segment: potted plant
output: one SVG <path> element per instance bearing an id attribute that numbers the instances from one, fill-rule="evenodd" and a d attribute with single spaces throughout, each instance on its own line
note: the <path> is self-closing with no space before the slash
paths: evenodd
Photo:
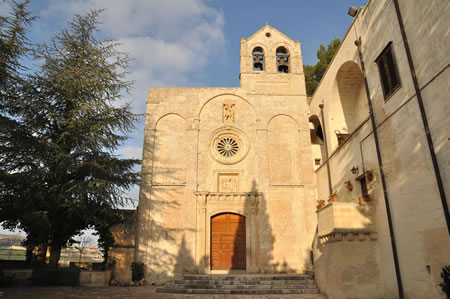
<path id="1" fill-rule="evenodd" d="M 317 204 L 319 205 L 316 206 L 317 210 L 319 210 L 325 206 L 325 200 L 317 200 Z"/>
<path id="2" fill-rule="evenodd" d="M 365 203 L 370 202 L 370 199 L 368 195 L 364 196 L 359 197 L 359 202 L 361 203 Z"/>
<path id="3" fill-rule="evenodd" d="M 144 276 L 144 271 L 145 265 L 143 262 L 137 261 L 139 262 L 133 262 L 131 263 L 132 277 L 132 281 L 134 284 L 135 285 L 145 285 Z"/>
<path id="4" fill-rule="evenodd" d="M 335 191 L 331 193 L 329 197 L 328 202 L 333 202 L 338 200 L 338 198 L 337 191 Z"/>
<path id="5" fill-rule="evenodd" d="M 345 181 L 346 186 L 349 191 L 352 191 L 353 189 L 353 185 L 352 187 L 351 181 L 347 181 L 346 183 Z"/>

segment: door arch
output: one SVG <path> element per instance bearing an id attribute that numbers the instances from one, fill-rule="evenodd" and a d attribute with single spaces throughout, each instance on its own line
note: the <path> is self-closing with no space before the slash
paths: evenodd
<path id="1" fill-rule="evenodd" d="M 246 221 L 245 216 L 232 213 L 222 213 L 211 217 L 211 265 L 211 270 L 246 270 Z"/>

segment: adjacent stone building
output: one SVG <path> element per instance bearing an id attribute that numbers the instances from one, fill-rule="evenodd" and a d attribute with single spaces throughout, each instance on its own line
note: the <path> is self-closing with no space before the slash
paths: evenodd
<path id="1" fill-rule="evenodd" d="M 448 207 L 450 192 L 450 150 L 449 53 L 450 3 L 443 0 L 411 1 L 407 0 L 370 1 L 359 10 L 310 103 L 310 115 L 313 149 L 313 161 L 320 161 L 316 174 L 318 200 L 327 200 L 332 192 L 337 192 L 339 200 L 317 211 L 318 231 L 313 248 L 316 280 L 321 290 L 331 298 L 399 298 L 401 292 L 404 298 L 444 298 L 439 286 L 442 267 L 450 264 L 449 212 Z"/>
<path id="2" fill-rule="evenodd" d="M 147 282 L 164 282 L 188 273 L 299 273 L 314 269 L 316 281 L 322 292 L 333 298 L 444 298 L 439 286 L 442 267 L 450 263 L 450 251 L 448 197 L 450 193 L 450 155 L 449 52 L 450 4 L 444 0 L 411 1 L 407 0 L 371 1 L 358 10 L 350 27 L 313 97 L 306 97 L 300 45 L 268 25 L 241 42 L 240 65 L 240 88 L 150 88 L 148 97 L 140 197 L 135 235 L 124 236 L 137 241 L 126 243 L 126 251 L 135 250 L 134 260 L 145 262 Z M 339 201 L 328 201 L 334 193 Z M 321 200 L 326 205 L 315 207 Z"/>

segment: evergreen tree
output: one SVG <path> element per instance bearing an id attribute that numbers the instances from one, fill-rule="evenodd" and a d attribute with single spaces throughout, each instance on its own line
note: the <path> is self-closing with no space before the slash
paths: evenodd
<path id="1" fill-rule="evenodd" d="M 21 88 L 24 82 L 23 75 L 20 73 L 26 68 L 20 63 L 20 59 L 24 58 L 30 51 L 30 44 L 26 36 L 26 28 L 35 19 L 27 9 L 28 1 L 21 3 L 13 3 L 12 12 L 7 16 L 0 16 L 0 113 L 1 117 L 6 117 L 13 116 L 17 112 L 16 107 Z"/>
<path id="2" fill-rule="evenodd" d="M 0 221 L 5 221 L 2 226 L 12 229 L 20 225 L 19 218 L 25 223 L 32 223 L 36 232 L 30 233 L 29 238 L 31 240 L 41 233 L 45 234 L 45 223 L 41 222 L 39 213 L 31 213 L 27 215 L 27 205 L 31 201 L 21 201 L 28 196 L 33 187 L 28 177 L 31 173 L 33 166 L 37 162 L 35 158 L 38 147 L 31 129 L 27 126 L 22 117 L 27 108 L 23 103 L 24 90 L 28 87 L 28 77 L 24 74 L 27 70 L 20 62 L 29 55 L 32 45 L 26 37 L 27 28 L 35 18 L 27 9 L 28 1 L 20 3 L 12 2 L 12 12 L 7 16 L 0 16 Z M 43 223 L 44 227 L 40 227 Z"/>
<path id="3" fill-rule="evenodd" d="M 0 16 L 0 172 L 7 170 L 16 170 L 24 165 L 23 160 L 27 160 L 28 152 L 25 146 L 29 138 L 30 131 L 24 125 L 21 118 L 21 113 L 25 108 L 21 100 L 23 96 L 23 91 L 26 84 L 26 78 L 22 73 L 27 69 L 19 62 L 30 53 L 30 44 L 26 36 L 26 28 L 34 19 L 27 9 L 28 1 L 21 3 L 14 3 L 11 14 L 7 16 Z M 18 155 L 23 157 L 21 166 L 16 165 Z M 0 183 L 4 182 L 0 179 Z M 0 189 L 0 193 L 4 189 Z"/>
<path id="4" fill-rule="evenodd" d="M 317 58 L 320 60 L 314 66 L 304 65 L 305 82 L 306 86 L 307 96 L 312 96 L 314 93 L 328 66 L 333 58 L 335 53 L 339 47 L 340 43 L 340 39 L 336 38 L 329 43 L 326 49 L 322 44 L 317 52 Z"/>
<path id="5" fill-rule="evenodd" d="M 24 91 L 21 104 L 28 109 L 20 114 L 23 121 L 31 131 L 32 142 L 28 145 L 33 153 L 33 160 L 27 168 L 18 168 L 7 173 L 11 182 L 1 198 L 1 216 L 8 227 L 19 227 L 27 233 L 27 241 L 32 246 L 48 241 L 50 248 L 50 266 L 56 267 L 60 256 L 61 248 L 73 241 L 72 237 L 78 234 L 84 229 L 106 222 L 110 219 L 114 209 L 125 205 L 127 201 L 124 192 L 139 181 L 139 174 L 132 169 L 141 161 L 134 159 L 121 159 L 113 153 L 127 138 L 126 134 L 133 129 L 138 116 L 132 113 L 130 104 L 116 105 L 123 93 L 130 90 L 133 83 L 125 80 L 129 59 L 125 54 L 117 51 L 117 44 L 111 41 L 96 39 L 99 11 L 93 11 L 84 16 L 77 16 L 69 24 L 69 28 L 56 35 L 49 44 L 40 45 L 35 52 L 35 58 L 43 62 L 38 72 L 30 77 L 30 83 Z M 18 210 L 18 206 L 22 206 L 22 211 Z"/>

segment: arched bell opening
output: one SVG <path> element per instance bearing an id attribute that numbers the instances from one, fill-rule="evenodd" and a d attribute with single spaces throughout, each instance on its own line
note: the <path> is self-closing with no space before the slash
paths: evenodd
<path id="1" fill-rule="evenodd" d="M 278 47 L 276 51 L 277 63 L 277 68 L 278 72 L 283 73 L 289 73 L 289 54 L 288 50 L 284 47 Z"/>
<path id="2" fill-rule="evenodd" d="M 263 71 L 264 69 L 264 50 L 260 47 L 255 47 L 252 52 L 253 60 L 253 70 L 256 71 Z"/>

